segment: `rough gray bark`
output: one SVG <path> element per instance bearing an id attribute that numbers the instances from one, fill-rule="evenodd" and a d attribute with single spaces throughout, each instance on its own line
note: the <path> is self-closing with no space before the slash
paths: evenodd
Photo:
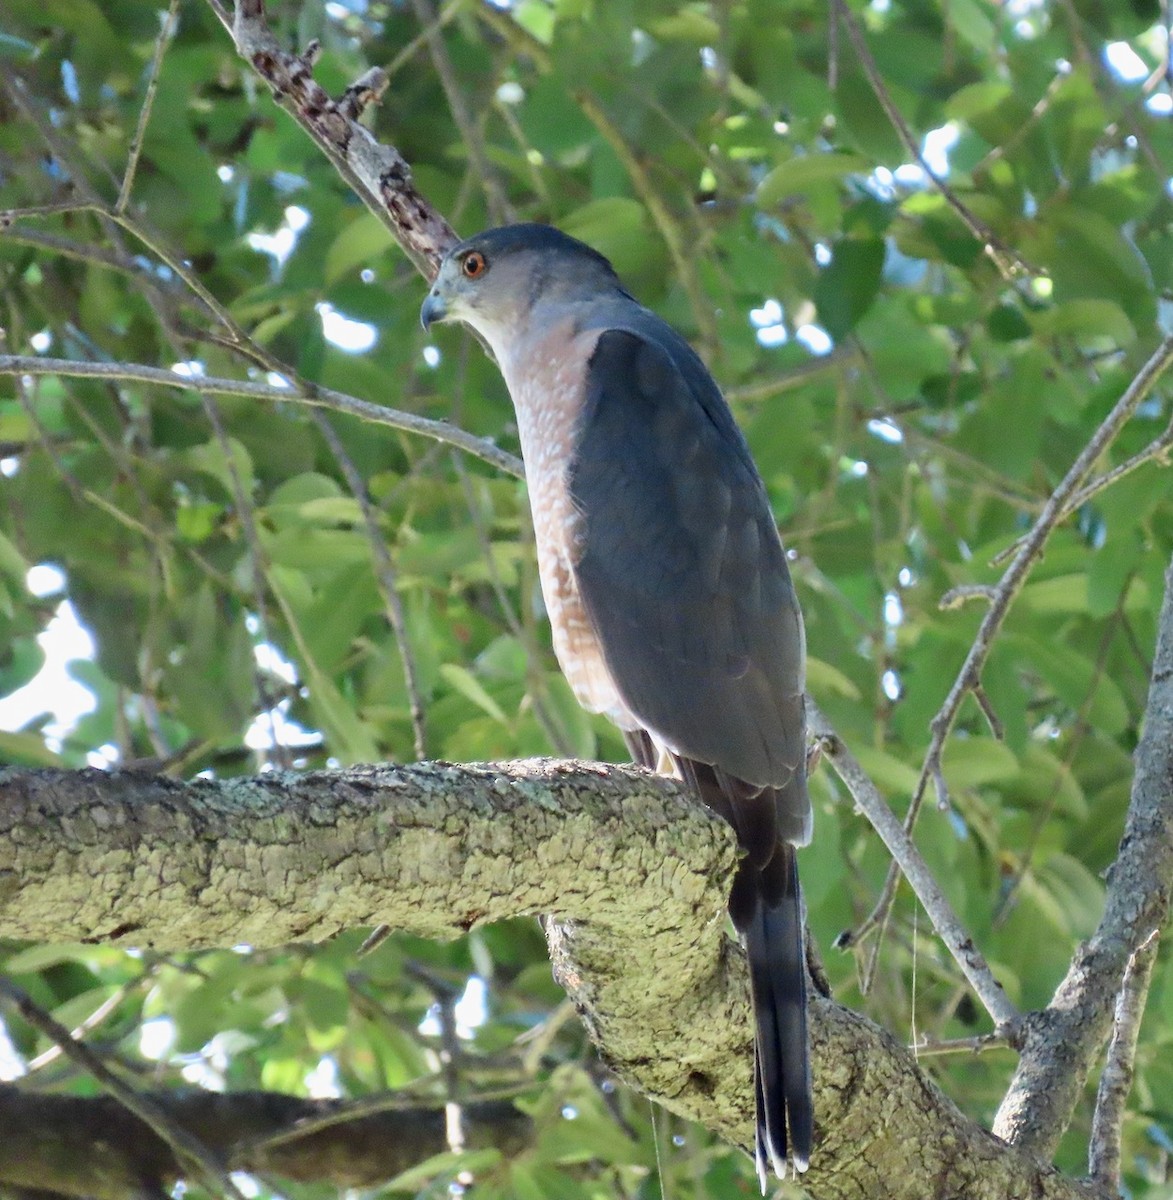
<path id="1" fill-rule="evenodd" d="M 1044 1011 L 1027 1016 L 1020 1062 L 993 1126 L 1000 1136 L 1044 1156 L 1052 1154 L 1069 1122 L 1079 1096 L 1109 1032 L 1115 1004 L 1130 958 L 1153 932 L 1162 930 L 1169 920 L 1173 875 L 1173 565 L 1168 569 L 1142 737 L 1135 753 L 1136 767 L 1121 849 L 1109 872 L 1104 912 L 1094 937 L 1078 948 L 1067 974 Z"/>
<path id="2" fill-rule="evenodd" d="M 732 833 L 673 783 L 629 769 L 552 761 L 463 767 L 429 764 L 183 784 L 164 778 L 98 772 L 0 771 L 0 934 L 37 941 L 92 940 L 169 948 L 320 940 L 346 927 L 383 923 L 427 937 L 451 937 L 482 921 L 545 912 L 555 971 L 617 1074 L 672 1109 L 745 1146 L 752 1126 L 750 1021 L 744 959 L 724 928 L 726 891 L 737 853 Z M 1074 1198 L 1097 1194 L 1018 1150 L 1009 1148 L 962 1115 L 891 1038 L 863 1017 L 817 997 L 811 1012 L 819 1154 L 805 1182 L 814 1196 L 829 1198 L 1023 1197 Z"/>

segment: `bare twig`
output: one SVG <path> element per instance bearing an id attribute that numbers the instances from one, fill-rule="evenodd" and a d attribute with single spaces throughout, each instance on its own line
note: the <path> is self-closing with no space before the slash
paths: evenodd
<path id="1" fill-rule="evenodd" d="M 292 402 L 319 406 L 350 414 L 364 420 L 428 437 L 460 449 L 511 475 L 524 479 L 524 467 L 519 459 L 487 439 L 477 437 L 446 423 L 388 408 L 321 386 L 303 390 L 247 381 L 205 376 L 191 378 L 167 369 L 138 364 L 88 362 L 28 356 L 0 355 L 0 375 L 53 375 L 134 381 L 214 395 L 237 395 L 273 402 Z"/>
<path id="2" fill-rule="evenodd" d="M 170 0 L 168 11 L 163 17 L 152 60 L 148 72 L 147 85 L 135 133 L 129 148 L 128 159 L 118 197 L 114 207 L 115 214 L 123 214 L 129 202 L 134 180 L 157 90 L 160 72 L 164 55 L 176 29 L 179 0 Z"/>
<path id="3" fill-rule="evenodd" d="M 194 1173 L 206 1183 L 237 1200 L 245 1200 L 225 1168 L 202 1143 L 187 1132 L 151 1100 L 129 1086 L 110 1070 L 97 1054 L 72 1038 L 69 1031 L 32 1000 L 28 994 L 5 977 L 0 976 L 0 993 L 14 1005 L 24 1019 L 60 1047 L 63 1053 L 84 1068 L 100 1086 L 148 1126 L 173 1149 L 180 1160 L 194 1168 Z"/>
<path id="4" fill-rule="evenodd" d="M 874 784 L 814 703 L 808 698 L 807 704 L 812 735 L 822 740 L 824 753 L 857 804 L 879 834 L 927 912 L 934 927 L 994 1021 L 997 1032 L 1011 1038 L 1019 1020 L 1019 1014 L 961 923 L 911 839 Z"/>
<path id="5" fill-rule="evenodd" d="M 697 270 L 698 257 L 695 245 L 689 243 L 681 227 L 643 163 L 594 94 L 585 90 L 576 90 L 573 97 L 583 112 L 608 143 L 630 177 L 633 187 L 647 209 L 671 256 L 676 273 L 688 298 L 697 327 L 698 338 L 707 358 L 712 359 L 719 345 L 719 340 L 712 305 L 704 296 Z"/>
<path id="6" fill-rule="evenodd" d="M 416 758 L 422 761 L 426 756 L 426 728 L 424 707 L 415 657 L 411 647 L 403 604 L 398 589 L 397 572 L 364 481 L 338 435 L 324 414 L 312 410 L 311 418 L 327 443 L 346 480 L 361 510 L 374 562 L 376 578 L 385 606 L 387 618 L 399 650 L 409 704 Z"/>
<path id="7" fill-rule="evenodd" d="M 996 1049 L 1013 1049 L 1012 1045 L 1004 1035 L 997 1032 L 993 1032 L 967 1038 L 936 1040 L 925 1038 L 908 1047 L 917 1058 L 963 1054 L 975 1056 L 986 1051 Z"/>
<path id="8" fill-rule="evenodd" d="M 1173 337 L 1166 337 L 1137 374 L 1048 499 L 1030 532 L 1021 542 L 1013 560 L 994 589 L 982 584 L 972 589 L 951 588 L 941 602 L 951 608 L 972 595 L 989 600 L 989 606 L 946 699 L 930 723 L 930 742 L 904 823 L 905 831 L 913 829 L 930 780 L 933 784 L 939 808 L 948 807 L 949 799 L 942 761 L 944 746 L 967 695 L 980 692 L 982 668 L 1014 600 L 1021 590 L 1032 567 L 1042 555 L 1045 544 L 1096 460 L 1108 447 L 1173 360 Z M 852 937 L 854 941 L 881 922 L 895 894 L 899 863 L 893 862 L 874 910 Z"/>
<path id="9" fill-rule="evenodd" d="M 444 42 L 431 0 L 412 0 L 412 6 L 420 23 L 433 65 L 445 94 L 449 109 L 468 155 L 474 172 L 484 192 L 491 218 L 497 224 L 516 221 L 516 213 L 496 168 L 489 158 L 481 131 L 471 112 L 464 92 Z"/>
<path id="10" fill-rule="evenodd" d="M 937 779 L 938 803 L 948 803 L 940 771 L 943 748 L 965 696 L 979 686 L 981 673 L 998 631 L 1057 523 L 1098 458 L 1109 446 L 1173 360 L 1173 336 L 1164 339 L 1125 390 L 1052 493 L 1031 530 L 998 583 L 965 660 L 941 708 L 930 723 L 931 738 L 907 823 L 913 822 L 929 778 Z"/>
<path id="11" fill-rule="evenodd" d="M 127 998 L 132 992 L 144 986 L 151 977 L 149 972 L 126 981 L 121 985 L 76 1026 L 69 1033 L 69 1038 L 75 1043 L 103 1023 Z M 62 1044 L 56 1043 L 51 1047 L 27 1062 L 27 1070 L 31 1074 L 43 1069 L 55 1061 L 65 1053 Z"/>
<path id="12" fill-rule="evenodd" d="M 996 590 L 992 585 L 978 584 L 963 584 L 950 589 L 942 595 L 938 603 L 938 608 L 943 611 L 947 611 L 959 609 L 966 603 L 973 600 L 983 600 L 992 603 L 996 597 Z"/>
<path id="13" fill-rule="evenodd" d="M 770 399 L 794 388 L 802 386 L 825 373 L 831 373 L 847 368 L 860 358 L 859 349 L 855 343 L 836 347 L 831 353 L 812 358 L 775 376 L 724 389 L 725 398 L 733 405 Z"/>
<path id="14" fill-rule="evenodd" d="M 1129 957 L 1115 1005 L 1113 1031 L 1098 1089 L 1089 1148 L 1089 1173 L 1094 1180 L 1116 1195 L 1120 1189 L 1121 1135 L 1126 1103 L 1132 1086 L 1137 1041 L 1159 943 L 1159 929 L 1154 929 Z"/>
<path id="15" fill-rule="evenodd" d="M 0 236 L 10 242 L 34 246 L 52 251 L 57 254 L 77 261 L 101 265 L 131 276 L 138 276 L 150 269 L 145 260 L 125 260 L 119 255 L 109 250 L 31 228 L 26 225 L 13 225 L 9 223 L 30 214 L 29 208 L 0 213 Z"/>
<path id="16" fill-rule="evenodd" d="M 1091 499 L 1143 465 L 1153 462 L 1162 467 L 1170 466 L 1170 452 L 1173 448 L 1173 420 L 1164 431 L 1141 450 L 1116 466 L 1095 477 L 1077 491 L 1065 504 L 1059 519 L 1063 520 L 1072 515 Z M 999 552 L 991 561 L 991 565 L 999 566 L 1018 551 L 1026 537 L 1019 539 Z"/>
<path id="17" fill-rule="evenodd" d="M 1006 246 L 980 218 L 960 199 L 952 188 L 926 161 L 916 138 L 888 91 L 862 31 L 845 0 L 832 0 L 831 13 L 846 31 L 860 64 L 879 103 L 905 147 L 974 237 L 982 243 L 986 252 L 1005 280 L 1012 281 L 1023 273 L 1035 275 L 1041 274 L 1011 248 Z"/>

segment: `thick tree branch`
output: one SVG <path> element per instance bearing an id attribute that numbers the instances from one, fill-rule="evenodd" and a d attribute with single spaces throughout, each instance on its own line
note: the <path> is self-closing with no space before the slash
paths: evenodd
<path id="1" fill-rule="evenodd" d="M 0 933 L 37 941 L 92 940 L 173 947 L 321 940 L 346 927 L 384 923 L 427 937 L 452 937 L 479 923 L 530 913 L 554 913 L 546 926 L 556 973 L 617 1073 L 674 1110 L 745 1146 L 750 1136 L 752 1101 L 748 992 L 743 955 L 726 933 L 725 900 L 737 853 L 731 830 L 700 807 L 679 785 L 633 769 L 534 762 L 466 767 L 427 764 L 184 784 L 166 778 L 97 772 L 0 770 Z M 963 1116 L 920 1071 L 906 1051 L 864 1018 L 816 996 L 811 1015 L 820 1150 L 806 1184 L 820 1198 L 886 1197 L 921 1200 L 925 1195 L 1073 1198 L 1096 1194 L 1020 1151 L 1008 1148 Z"/>
<path id="2" fill-rule="evenodd" d="M 196 1136 L 178 1125 L 148 1097 L 135 1089 L 109 1068 L 99 1056 L 87 1046 L 72 1039 L 69 1032 L 11 981 L 0 977 L 0 996 L 12 1003 L 24 1019 L 47 1036 L 83 1067 L 107 1094 L 165 1144 L 176 1161 L 231 1200 L 245 1200 L 225 1169 L 223 1162 Z"/>
<path id="3" fill-rule="evenodd" d="M 1109 871 L 1104 913 L 1092 939 L 1081 945 L 1047 1009 L 1028 1018 L 1020 1063 L 995 1121 L 994 1131 L 1009 1141 L 1045 1156 L 1053 1154 L 1110 1028 L 1115 1004 L 1130 961 L 1154 929 L 1163 929 L 1168 920 L 1173 889 L 1173 563 L 1167 571 L 1143 733 L 1135 754 L 1136 771 L 1119 854 Z"/>
<path id="4" fill-rule="evenodd" d="M 372 1188 L 446 1148 L 444 1108 L 389 1105 L 382 1112 L 371 1112 L 369 1103 L 309 1099 L 268 1092 L 213 1093 L 192 1089 L 184 1091 L 161 1090 L 143 1093 L 141 1098 L 166 1116 L 170 1122 L 215 1151 L 234 1170 L 274 1173 L 289 1180 L 332 1184 L 340 1188 Z M 36 1187 L 59 1196 L 106 1200 L 167 1193 L 182 1173 L 170 1146 L 114 1099 L 36 1093 L 0 1084 L 0 1188 Z M 532 1122 L 509 1103 L 494 1101 L 464 1106 L 463 1115 L 470 1150 L 493 1146 L 506 1155 L 522 1150 L 531 1138 Z M 300 1123 L 322 1124 L 328 1117 L 336 1120 L 304 1136 L 276 1137 L 296 1132 Z"/>

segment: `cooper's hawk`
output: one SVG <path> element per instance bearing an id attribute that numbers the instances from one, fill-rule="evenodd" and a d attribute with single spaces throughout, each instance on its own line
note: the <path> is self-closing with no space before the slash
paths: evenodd
<path id="1" fill-rule="evenodd" d="M 559 663 L 581 704 L 618 724 L 637 762 L 675 773 L 734 827 L 746 855 L 733 883 L 729 911 L 747 949 L 755 1017 L 756 1161 L 764 1192 L 768 1167 L 807 1169 L 813 1124 L 806 1014 L 803 913 L 794 848 L 809 841 L 812 822 L 806 783 L 803 622 L 765 490 L 740 431 L 708 370 L 680 335 L 625 291 L 609 262 L 594 250 L 549 226 L 520 224 L 487 231 L 451 249 L 421 310 L 423 324 L 449 318 L 472 325 L 495 354 L 513 400 L 527 473 L 542 588 Z"/>

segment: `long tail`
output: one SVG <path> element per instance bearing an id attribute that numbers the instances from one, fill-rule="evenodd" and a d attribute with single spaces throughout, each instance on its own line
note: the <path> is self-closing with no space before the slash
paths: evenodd
<path id="1" fill-rule="evenodd" d="M 673 754 L 678 771 L 711 809 L 733 826 L 747 854 L 736 874 L 729 901 L 730 916 L 745 944 L 749 964 L 755 1028 L 755 1086 L 756 1108 L 755 1159 L 762 1194 L 766 1194 L 769 1170 L 785 1179 L 788 1160 L 799 1173 L 808 1169 L 813 1139 L 813 1104 L 807 1023 L 804 918 L 795 847 L 786 837 L 805 843 L 810 838 L 810 810 L 805 787 L 805 772 L 797 772 L 785 790 L 750 785 L 724 774 L 716 767 Z M 654 740 L 641 729 L 624 734 L 635 761 L 654 768 L 657 758 Z"/>
<path id="2" fill-rule="evenodd" d="M 730 906 L 733 919 L 744 939 L 749 961 L 755 1025 L 755 1087 L 757 1103 L 755 1158 L 763 1195 L 769 1170 L 784 1178 L 788 1156 L 797 1171 L 807 1170 L 813 1138 L 813 1109 L 807 1027 L 802 901 L 794 847 L 783 842 L 766 868 L 760 869 L 745 861 L 736 879 Z"/>

